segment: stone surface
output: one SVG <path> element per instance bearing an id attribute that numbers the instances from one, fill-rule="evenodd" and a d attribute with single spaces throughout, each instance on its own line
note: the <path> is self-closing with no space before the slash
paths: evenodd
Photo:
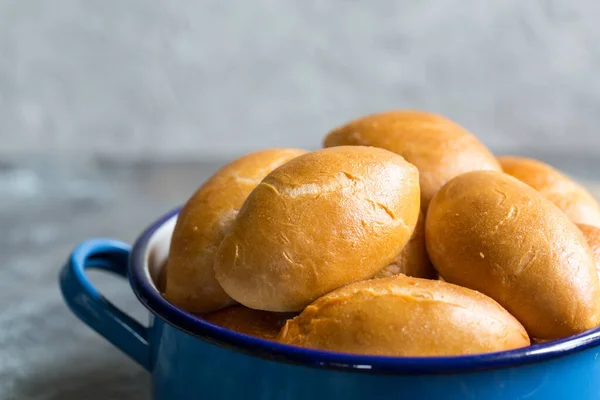
<path id="1" fill-rule="evenodd" d="M 126 399 L 140 400 L 149 398 L 149 375 L 71 314 L 61 298 L 58 287 L 58 272 L 75 244 L 92 237 L 113 237 L 131 243 L 140 231 L 156 218 L 184 201 L 222 163 L 187 164 L 117 163 L 101 162 L 83 164 L 66 159 L 40 161 L 30 160 L 0 164 L 0 225 L 3 233 L 0 237 L 0 313 L 0 400 L 60 400 L 83 399 L 89 400 Z M 118 306 L 142 321 L 147 321 L 147 313 L 137 301 L 126 282 L 118 278 L 97 273 L 92 278 L 100 291 Z M 545 155 L 543 158 L 577 176 L 592 179 L 596 171 L 600 171 L 600 163 L 579 157 L 574 158 Z M 595 194 L 600 194 L 600 187 L 589 183 Z"/>
<path id="2" fill-rule="evenodd" d="M 3 307 L 0 315 L 0 399 L 6 400 L 139 399 L 149 399 L 149 375 L 131 360 L 78 320 L 66 307 L 59 292 L 58 273 L 67 256 L 77 243 L 91 237 L 113 237 L 130 242 L 154 219 L 185 200 L 191 193 L 217 166 L 208 164 L 159 167 L 150 165 L 120 166 L 43 163 L 39 165 L 5 165 L 0 171 L 0 223 L 3 233 L 0 237 L 0 303 Z M 147 313 L 135 298 L 126 281 L 112 276 L 92 272 L 94 281 L 108 298 L 143 322 L 147 321 Z"/>
<path id="3" fill-rule="evenodd" d="M 495 150 L 522 148 L 600 149 L 600 112 L 600 80 L 599 23 L 600 2 L 547 0 L 482 2 L 477 0 L 415 1 L 380 0 L 365 2 L 303 0 L 279 1 L 266 0 L 217 2 L 206 0 L 151 1 L 143 0 L 62 0 L 58 3 L 45 0 L 0 0 L 0 155 L 20 153 L 117 154 L 126 157 L 152 156 L 197 158 L 275 146 L 318 147 L 325 132 L 348 119 L 389 108 L 418 108 L 443 113 L 473 131 Z"/>

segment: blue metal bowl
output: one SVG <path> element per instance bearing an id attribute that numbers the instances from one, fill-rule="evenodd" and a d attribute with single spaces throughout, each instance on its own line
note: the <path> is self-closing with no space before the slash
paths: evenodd
<path id="1" fill-rule="evenodd" d="M 452 357 L 390 357 L 355 355 L 305 349 L 281 344 L 248 336 L 213 325 L 172 305 L 161 296 L 156 284 L 167 256 L 170 238 L 179 209 L 165 215 L 144 231 L 131 249 L 128 245 L 111 239 L 93 239 L 80 244 L 73 252 L 61 272 L 60 285 L 66 303 L 79 318 L 152 373 L 153 398 L 158 400 L 185 399 L 371 399 L 375 396 L 397 399 L 499 399 L 600 399 L 600 327 L 568 338 L 515 350 L 487 354 Z M 151 320 L 149 328 L 143 326 L 108 302 L 93 286 L 86 275 L 87 268 L 103 269 L 128 278 L 135 294 L 150 312 Z"/>

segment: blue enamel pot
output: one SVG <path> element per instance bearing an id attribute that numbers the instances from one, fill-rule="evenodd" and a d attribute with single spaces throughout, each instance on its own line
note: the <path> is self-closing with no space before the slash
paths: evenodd
<path id="1" fill-rule="evenodd" d="M 371 399 L 375 398 L 396 399 L 482 399 L 493 400 L 522 399 L 534 400 L 567 399 L 600 399 L 600 329 L 594 329 L 566 339 L 533 345 L 527 348 L 490 354 L 452 357 L 406 358 L 354 355 L 319 351 L 288 346 L 244 335 L 215 326 L 173 306 L 162 297 L 156 285 L 168 253 L 170 238 L 179 211 L 175 210 L 161 218 L 142 233 L 132 248 L 123 243 L 108 239 L 93 239 L 80 244 L 73 252 L 61 272 L 60 285 L 67 304 L 79 318 L 142 366 L 152 375 L 152 393 L 155 400 L 192 399 L 311 399 Z M 128 280 L 139 301 L 150 311 L 151 321 L 148 327 L 143 326 L 108 302 L 93 286 L 85 274 L 91 268 L 106 270 Z"/>

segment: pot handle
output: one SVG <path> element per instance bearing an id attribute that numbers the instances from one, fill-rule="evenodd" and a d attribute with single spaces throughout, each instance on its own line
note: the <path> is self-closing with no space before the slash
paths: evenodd
<path id="1" fill-rule="evenodd" d="M 98 292 L 87 277 L 86 270 L 92 268 L 111 272 L 127 279 L 130 246 L 117 240 L 107 239 L 91 239 L 80 244 L 72 253 L 62 269 L 60 276 L 60 287 L 65 301 L 74 314 L 85 323 L 147 370 L 150 370 L 150 350 L 148 338 L 148 329 L 116 307 Z"/>

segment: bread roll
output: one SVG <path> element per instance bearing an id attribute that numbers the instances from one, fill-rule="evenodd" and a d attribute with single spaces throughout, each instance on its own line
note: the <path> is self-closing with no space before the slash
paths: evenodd
<path id="1" fill-rule="evenodd" d="M 287 322 L 283 328 L 278 339 L 282 343 L 317 349 L 348 353 L 388 356 L 447 356 L 493 352 L 523 347 L 530 344 L 526 331 L 518 321 L 492 299 L 478 292 L 440 281 L 420 279 L 398 275 L 398 276 L 358 282 L 343 287 L 318 299 L 304 310 L 299 316 Z"/>
<path id="2" fill-rule="evenodd" d="M 587 242 L 591 249 L 594 256 L 596 267 L 600 274 L 600 228 L 594 226 L 582 224 L 577 224 L 578 227 L 582 232 L 587 241 Z"/>
<path id="3" fill-rule="evenodd" d="M 583 187 L 549 165 L 533 159 L 520 157 L 506 156 L 499 158 L 500 164 L 505 172 L 532 187 L 557 206 L 574 222 L 596 226 L 600 226 L 600 207 L 594 197 Z"/>
<path id="4" fill-rule="evenodd" d="M 219 309 L 236 303 L 221 288 L 215 279 L 213 265 L 216 251 L 226 231 L 248 195 L 268 173 L 277 167 L 306 152 L 298 149 L 270 149 L 246 155 L 223 167 L 201 186 L 186 203 L 179 215 L 173 234 L 166 269 L 166 298 L 175 305 L 190 312 L 201 313 Z"/>
<path id="5" fill-rule="evenodd" d="M 223 309 L 199 316 L 203 319 L 215 325 L 244 334 L 269 340 L 275 340 L 277 337 L 282 327 L 288 319 L 294 316 L 287 313 L 275 313 L 250 309 L 239 305 L 235 305 Z"/>
<path id="6" fill-rule="evenodd" d="M 344 284 L 369 278 L 389 264 L 405 245 L 413 232 L 419 214 L 419 186 L 417 169 L 398 155 L 382 149 L 356 146 L 320 150 L 300 156 L 272 172 L 252 191 L 219 248 L 215 262 L 216 278 L 226 293 L 246 307 L 271 311 L 299 311 L 319 297 Z"/>
<path id="7" fill-rule="evenodd" d="M 375 275 L 375 278 L 389 277 L 401 274 L 418 278 L 437 279 L 437 273 L 430 261 L 426 251 L 425 238 L 425 220 L 423 213 L 419 213 L 418 220 L 415 229 L 411 238 L 406 245 L 396 257 L 393 262 Z"/>
<path id="8" fill-rule="evenodd" d="M 439 273 L 446 281 L 480 291 L 496 300 L 523 324 L 531 336 L 537 339 L 553 339 L 568 336 L 597 326 L 600 321 L 600 286 L 592 254 L 581 231 L 554 205 L 529 186 L 503 173 L 477 170 L 454 178 L 439 191 L 430 204 L 426 222 L 426 243 L 429 256 Z"/>
<path id="9" fill-rule="evenodd" d="M 496 159 L 478 139 L 460 126 L 445 118 L 435 114 L 417 111 L 391 111 L 372 115 L 355 120 L 332 131 L 324 140 L 324 147 L 344 145 L 359 145 L 380 147 L 395 152 L 417 167 L 420 174 L 420 184 L 422 193 L 421 202 L 422 211 L 426 212 L 430 199 L 450 179 L 465 172 L 476 170 L 491 170 L 500 171 L 500 167 Z"/>

